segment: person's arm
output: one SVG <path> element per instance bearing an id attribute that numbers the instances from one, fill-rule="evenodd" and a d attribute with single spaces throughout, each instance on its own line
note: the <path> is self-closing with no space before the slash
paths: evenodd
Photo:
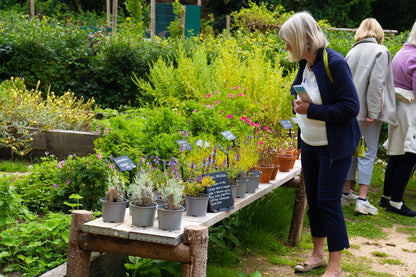
<path id="1" fill-rule="evenodd" d="M 356 117 L 359 112 L 359 101 L 355 86 L 354 85 L 349 67 L 345 60 L 339 59 L 331 63 L 331 57 L 328 58 L 330 62 L 329 67 L 334 80 L 334 84 L 335 88 L 329 91 L 330 94 L 335 93 L 335 103 L 320 105 L 310 104 L 307 113 L 308 118 L 329 122 L 337 122 Z"/>
<path id="2" fill-rule="evenodd" d="M 369 83 L 367 93 L 367 97 L 366 101 L 367 107 L 367 117 L 371 119 L 377 119 L 381 110 L 383 101 L 385 84 L 388 73 L 391 69 L 390 58 L 390 54 L 386 48 L 385 51 L 380 51 L 376 56 L 374 64 L 369 77 Z"/>

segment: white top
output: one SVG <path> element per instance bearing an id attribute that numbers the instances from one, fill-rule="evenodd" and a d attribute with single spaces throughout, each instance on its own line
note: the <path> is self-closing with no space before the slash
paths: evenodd
<path id="1" fill-rule="evenodd" d="M 387 155 L 402 155 L 406 153 L 404 152 L 416 153 L 416 112 L 415 114 L 416 106 L 416 102 L 414 101 L 410 103 L 401 100 L 396 102 L 396 109 L 398 126 L 395 126 L 389 123 L 388 128 L 388 139 L 383 146 L 387 149 Z M 413 90 L 404 91 L 406 90 L 399 90 L 396 86 L 396 91 L 401 91 L 402 95 L 406 95 L 406 91 L 408 95 L 414 94 Z"/>
<path id="2" fill-rule="evenodd" d="M 327 145 L 328 143 L 326 131 L 326 126 L 324 121 L 312 119 L 307 118 L 307 114 L 296 114 L 297 121 L 299 126 L 301 130 L 301 139 L 308 144 L 314 146 L 320 146 Z M 311 99 L 313 104 L 322 105 L 322 101 L 319 89 L 314 73 L 308 69 L 308 65 L 303 72 L 303 82 L 302 84 L 305 88 Z M 296 97 L 299 99 L 299 96 Z"/>

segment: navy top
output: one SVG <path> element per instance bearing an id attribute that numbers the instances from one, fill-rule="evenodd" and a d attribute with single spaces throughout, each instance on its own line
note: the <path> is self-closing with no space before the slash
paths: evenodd
<path id="1" fill-rule="evenodd" d="M 323 58 L 323 49 L 319 49 L 317 55 L 314 65 L 311 68 L 315 75 L 321 96 L 323 105 L 310 104 L 307 113 L 308 118 L 325 121 L 330 159 L 333 161 L 350 156 L 355 152 L 361 136 L 361 132 L 356 117 L 359 112 L 359 100 L 349 67 L 344 58 L 341 54 L 331 49 L 327 48 L 329 69 L 334 82 L 331 82 L 326 71 Z M 307 64 L 306 60 L 300 60 L 297 75 L 291 87 L 291 94 L 296 95 L 293 85 L 301 84 L 302 80 L 303 72 Z"/>

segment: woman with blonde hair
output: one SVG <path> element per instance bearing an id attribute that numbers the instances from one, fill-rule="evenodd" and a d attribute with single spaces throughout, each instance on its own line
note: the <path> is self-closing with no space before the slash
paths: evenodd
<path id="1" fill-rule="evenodd" d="M 351 70 L 354 82 L 358 95 L 360 103 L 360 110 L 357 118 L 368 149 L 365 154 L 365 157 L 353 157 L 351 166 L 347 175 L 342 198 L 342 204 L 348 204 L 355 203 L 355 213 L 360 214 L 369 214 L 374 215 L 379 212 L 367 199 L 368 192 L 372 177 L 374 165 L 378 149 L 378 145 L 380 133 L 383 122 L 393 125 L 397 125 L 396 120 L 396 109 L 395 94 L 390 52 L 386 47 L 382 45 L 384 38 L 384 32 L 381 26 L 375 18 L 368 18 L 363 20 L 356 32 L 354 39 L 355 43 L 346 56 L 346 60 Z M 351 184 L 355 184 L 355 179 L 359 185 L 359 194 L 355 195 L 351 189 Z"/>
<path id="2" fill-rule="evenodd" d="M 388 131 L 388 142 L 386 143 L 387 153 L 390 157 L 386 168 L 383 193 L 379 203 L 380 207 L 386 207 L 386 211 L 410 217 L 416 217 L 416 212 L 407 207 L 403 201 L 403 195 L 408 182 L 415 168 L 416 162 L 416 100 L 416 22 L 415 22 L 410 33 L 407 41 L 394 57 L 392 63 L 397 102 L 396 106 L 398 125 L 389 124 Z"/>
<path id="3" fill-rule="evenodd" d="M 318 267 L 327 266 L 324 277 L 342 276 L 341 265 L 341 254 L 343 249 L 349 248 L 349 242 L 341 205 L 341 199 L 343 187 L 350 164 L 352 155 L 356 149 L 361 135 L 356 117 L 359 110 L 359 102 L 349 68 L 343 56 L 337 52 L 326 47 L 328 43 L 326 38 L 316 21 L 308 12 L 300 12 L 294 14 L 284 23 L 279 31 L 279 36 L 286 44 L 285 50 L 290 52 L 290 61 L 299 61 L 299 68 L 290 92 L 297 97 L 293 102 L 293 109 L 296 115 L 300 130 L 301 148 L 301 160 L 308 205 L 308 214 L 314 246 L 311 256 L 304 262 L 296 265 L 295 272 L 306 272 Z M 303 84 L 310 98 L 309 102 L 301 99 L 294 90 L 294 85 Z M 327 242 L 330 257 L 327 261 L 325 252 L 325 239 Z"/>

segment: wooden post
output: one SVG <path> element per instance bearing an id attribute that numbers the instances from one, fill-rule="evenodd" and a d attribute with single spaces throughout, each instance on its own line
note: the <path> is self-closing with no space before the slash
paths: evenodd
<path id="1" fill-rule="evenodd" d="M 30 18 L 34 17 L 35 13 L 35 7 L 34 0 L 30 0 Z"/>
<path id="2" fill-rule="evenodd" d="M 201 6 L 202 4 L 202 0 L 198 0 L 197 3 L 198 6 Z"/>
<path id="3" fill-rule="evenodd" d="M 150 28 L 151 38 L 154 38 L 155 34 L 155 20 L 156 22 L 155 15 L 155 0 L 151 0 L 151 5 L 150 9 L 151 11 Z"/>
<path id="4" fill-rule="evenodd" d="M 207 256 L 208 248 L 208 239 L 209 241 L 208 227 L 204 226 L 186 226 L 184 231 L 183 242 L 187 244 L 190 244 L 191 260 L 190 264 L 182 264 L 182 277 L 206 277 Z"/>
<path id="5" fill-rule="evenodd" d="M 227 39 L 229 39 L 230 29 L 230 24 L 231 20 L 230 15 L 226 15 L 226 35 Z"/>
<path id="6" fill-rule="evenodd" d="M 106 19 L 107 27 L 110 23 L 110 17 L 111 13 L 110 9 L 111 3 L 110 5 L 110 0 L 106 0 Z"/>
<path id="7" fill-rule="evenodd" d="M 117 31 L 117 12 L 118 0 L 113 0 L 112 18 L 112 32 L 114 35 Z"/>
<path id="8" fill-rule="evenodd" d="M 294 178 L 291 185 L 297 187 L 293 212 L 288 240 L 291 245 L 295 245 L 299 243 L 301 239 L 301 236 L 303 225 L 307 202 L 304 182 L 303 178 L 303 174 L 301 173 L 299 178 Z"/>
<path id="9" fill-rule="evenodd" d="M 82 210 L 72 211 L 72 218 L 68 246 L 67 271 L 67 277 L 89 277 L 90 257 L 90 251 L 85 251 L 79 248 L 77 241 L 78 235 L 81 230 L 83 224 L 93 219 L 93 212 L 89 211 Z"/>
<path id="10" fill-rule="evenodd" d="M 180 27 L 182 30 L 182 37 L 184 37 L 185 33 L 185 24 L 186 10 L 186 6 L 182 6 L 182 12 L 180 16 L 181 22 Z"/>

